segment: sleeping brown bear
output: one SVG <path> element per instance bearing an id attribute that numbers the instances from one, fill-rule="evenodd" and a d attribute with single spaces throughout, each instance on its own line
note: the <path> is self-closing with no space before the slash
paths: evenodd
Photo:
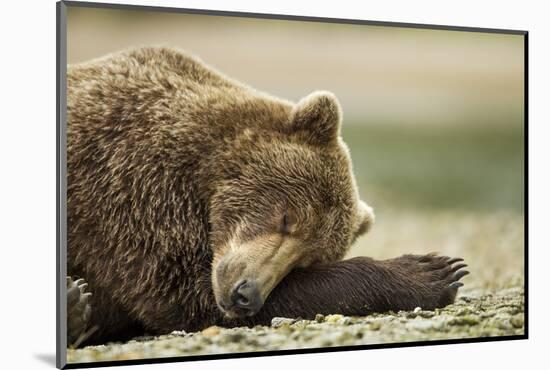
<path id="1" fill-rule="evenodd" d="M 68 127 L 67 131 L 68 201 L 68 344 L 88 344 L 127 339 L 144 333 L 157 334 L 178 330 L 195 331 L 214 324 L 227 326 L 265 324 L 275 316 L 311 318 L 318 314 L 364 315 L 376 311 L 441 307 L 453 302 L 464 272 L 460 259 L 429 255 L 407 255 L 391 260 L 377 261 L 364 257 L 341 261 L 355 239 L 369 229 L 374 220 L 372 209 L 359 199 L 348 150 L 340 136 L 341 114 L 338 100 L 329 92 L 314 92 L 296 104 L 264 94 L 226 77 L 196 59 L 175 50 L 163 48 L 146 48 L 131 50 L 68 68 Z"/>

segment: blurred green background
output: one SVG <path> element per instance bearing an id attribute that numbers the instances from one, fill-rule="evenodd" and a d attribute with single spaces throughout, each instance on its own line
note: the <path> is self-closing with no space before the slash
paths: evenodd
<path id="1" fill-rule="evenodd" d="M 360 239 L 350 255 L 367 254 L 377 257 L 393 257 L 396 253 L 437 251 L 469 258 L 479 286 L 498 286 L 522 280 L 523 267 L 524 151 L 524 36 L 483 33 L 289 21 L 201 15 L 68 7 L 68 63 L 79 63 L 130 47 L 145 45 L 175 46 L 195 55 L 229 76 L 274 95 L 295 101 L 317 89 L 333 91 L 340 100 L 344 114 L 343 137 L 350 147 L 361 196 L 376 209 L 377 221 L 370 235 Z"/>
<path id="2" fill-rule="evenodd" d="M 368 195 L 372 197 L 372 205 L 423 208 L 452 208 L 477 210 L 508 209 L 522 211 L 524 195 L 523 176 L 523 129 L 512 125 L 500 127 L 469 126 L 465 127 L 454 126 L 441 129 L 421 126 L 405 130 L 394 127 L 360 127 L 349 125 L 344 130 L 344 137 L 350 146 L 356 163 L 355 170 L 358 182 L 371 191 Z"/>

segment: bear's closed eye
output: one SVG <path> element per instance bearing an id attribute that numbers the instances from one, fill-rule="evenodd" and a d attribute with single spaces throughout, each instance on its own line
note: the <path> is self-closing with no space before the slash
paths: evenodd
<path id="1" fill-rule="evenodd" d="M 288 235 L 292 234 L 295 230 L 296 221 L 296 217 L 292 212 L 288 211 L 286 211 L 283 215 L 281 222 L 280 229 L 280 233 L 284 235 Z"/>

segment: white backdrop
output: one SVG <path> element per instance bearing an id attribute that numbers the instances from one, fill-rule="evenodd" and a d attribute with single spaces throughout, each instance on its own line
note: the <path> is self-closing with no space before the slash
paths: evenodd
<path id="1" fill-rule="evenodd" d="M 0 90 L 2 94 L 1 112 L 0 157 L 2 173 L 0 183 L 0 246 L 3 252 L 0 285 L 0 338 L 2 342 L 2 368 L 54 368 L 55 356 L 55 4 L 53 0 L 19 1 L 3 2 L 1 29 L 2 45 Z M 544 361 L 543 350 L 548 348 L 549 329 L 547 262 L 550 258 L 550 239 L 545 231 L 550 186 L 548 138 L 550 133 L 547 89 L 549 85 L 550 45 L 548 14 L 542 1 L 476 1 L 464 0 L 448 2 L 422 0 L 378 1 L 368 4 L 362 1 L 344 0 L 322 3 L 318 1 L 279 0 L 262 2 L 250 0 L 205 0 L 127 1 L 123 3 L 344 18 L 498 28 L 526 29 L 530 31 L 530 149 L 530 216 L 529 301 L 530 340 L 521 341 L 362 351 L 151 365 L 139 368 L 171 369 L 190 368 L 211 369 L 277 369 L 288 367 L 324 369 L 350 367 L 366 368 L 445 369 L 493 368 L 517 369 L 524 365 Z"/>

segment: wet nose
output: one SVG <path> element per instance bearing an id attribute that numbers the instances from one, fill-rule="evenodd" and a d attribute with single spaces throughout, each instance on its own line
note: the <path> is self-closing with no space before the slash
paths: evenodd
<path id="1" fill-rule="evenodd" d="M 243 314 L 248 316 L 252 316 L 259 311 L 262 305 L 261 295 L 256 283 L 245 279 L 238 282 L 234 287 L 231 294 L 231 299 L 233 307 L 244 311 Z"/>

